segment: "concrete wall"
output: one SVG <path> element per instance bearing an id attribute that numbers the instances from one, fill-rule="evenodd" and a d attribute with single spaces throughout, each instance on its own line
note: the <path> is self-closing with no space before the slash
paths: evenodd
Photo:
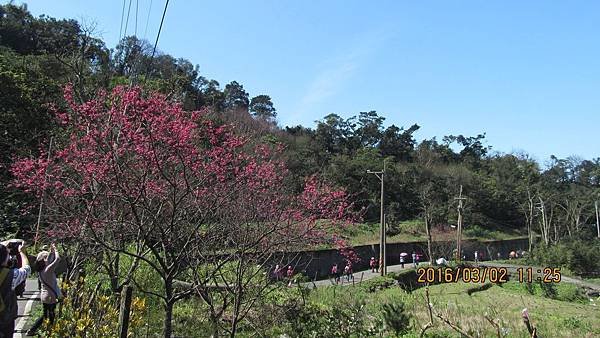
<path id="1" fill-rule="evenodd" d="M 345 259 L 336 249 L 328 249 L 281 254 L 272 264 L 289 265 L 295 266 L 295 272 L 300 272 L 312 279 L 321 279 L 327 277 L 333 264 L 337 263 L 339 271 L 343 271 Z M 469 260 L 473 260 L 474 251 L 478 251 L 480 259 L 485 260 L 492 258 L 496 259 L 498 251 L 505 260 L 510 251 L 524 250 L 528 248 L 527 237 L 518 239 L 486 241 L 473 241 L 467 240 L 462 242 L 463 254 Z M 422 255 L 421 262 L 428 261 L 426 256 L 427 248 L 427 242 L 409 242 L 405 243 L 396 243 L 388 244 L 386 256 L 388 265 L 398 265 L 401 251 L 409 254 L 405 262 L 413 260 L 410 256 L 413 251 Z M 360 261 L 353 264 L 354 271 L 365 270 L 369 268 L 369 261 L 371 257 L 379 258 L 379 245 L 365 245 L 353 247 Z M 434 259 L 440 257 L 451 258 L 453 249 L 457 246 L 455 241 L 449 242 L 434 242 L 432 246 Z"/>

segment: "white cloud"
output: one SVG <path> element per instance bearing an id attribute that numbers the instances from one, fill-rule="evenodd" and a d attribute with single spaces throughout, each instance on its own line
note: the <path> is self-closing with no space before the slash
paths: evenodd
<path id="1" fill-rule="evenodd" d="M 367 58 L 376 52 L 384 42 L 392 36 L 393 29 L 380 28 L 380 29 L 368 31 L 358 36 L 354 43 L 343 53 L 337 54 L 324 61 L 320 71 L 314 76 L 312 81 L 307 86 L 304 94 L 299 101 L 296 108 L 292 111 L 287 120 L 292 123 L 297 122 L 301 116 L 312 111 L 319 104 L 333 97 L 340 92 L 351 79 Z"/>
<path id="2" fill-rule="evenodd" d="M 339 64 L 333 68 L 324 70 L 316 76 L 309 86 L 309 88 L 301 100 L 301 107 L 310 106 L 316 103 L 318 103 L 336 94 L 347 80 L 349 80 L 359 65 L 359 62 L 351 59 Z"/>

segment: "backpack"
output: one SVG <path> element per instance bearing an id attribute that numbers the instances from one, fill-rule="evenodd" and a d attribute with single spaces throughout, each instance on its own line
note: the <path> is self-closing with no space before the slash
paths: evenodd
<path id="1" fill-rule="evenodd" d="M 17 314 L 17 302 L 16 295 L 12 289 L 12 280 L 13 274 L 10 269 L 6 268 L 2 268 L 0 271 L 0 323 L 6 323 L 15 319 Z"/>
<path id="2" fill-rule="evenodd" d="M 0 286 L 3 284 L 10 270 L 8 269 L 2 268 L 0 272 Z M 3 315 L 4 309 L 5 311 L 6 306 L 4 302 L 4 297 L 0 297 L 0 315 Z"/>

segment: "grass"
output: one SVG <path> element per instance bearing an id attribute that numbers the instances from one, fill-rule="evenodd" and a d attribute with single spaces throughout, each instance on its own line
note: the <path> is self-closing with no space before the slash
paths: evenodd
<path id="1" fill-rule="evenodd" d="M 501 326 L 510 337 L 529 337 L 521 319 L 521 312 L 522 308 L 528 308 L 533 323 L 538 329 L 539 335 L 547 337 L 590 337 L 600 334 L 600 312 L 597 307 L 589 303 L 569 302 L 551 299 L 542 296 L 539 291 L 534 291 L 533 295 L 528 293 L 523 286 L 516 283 L 508 283 L 503 287 L 494 286 L 486 291 L 475 293 L 469 297 L 464 291 L 473 285 L 460 283 L 438 285 L 430 288 L 431 299 L 439 311 L 446 311 L 449 318 L 461 323 L 463 327 L 473 332 L 481 332 L 485 337 L 494 335 L 494 330 L 484 317 L 486 313 L 495 319 L 499 319 Z M 417 313 L 420 318 L 426 318 L 426 305 L 417 303 Z M 416 292 L 417 296 L 423 296 L 425 289 L 421 289 Z M 565 284 L 560 284 L 561 288 L 565 287 L 565 295 L 570 287 Z"/>
<path id="2" fill-rule="evenodd" d="M 426 237 L 423 220 L 413 220 L 403 221 L 396 225 L 389 226 L 388 233 L 388 243 L 393 243 L 417 241 L 425 241 Z M 344 237 L 348 238 L 351 245 L 362 245 L 377 244 L 379 241 L 379 231 L 380 227 L 379 223 L 359 223 L 346 227 L 342 233 Z M 524 236 L 523 233 L 513 229 L 504 227 L 497 227 L 490 229 L 477 225 L 467 225 L 464 230 L 464 239 L 485 240 L 500 240 L 518 238 Z M 454 240 L 456 235 L 455 230 L 449 227 L 437 227 L 432 230 L 432 237 L 436 241 Z"/>
<path id="3" fill-rule="evenodd" d="M 525 284 L 510 281 L 501 287 L 494 286 L 487 290 L 468 295 L 465 291 L 475 285 L 462 283 L 434 285 L 429 288 L 434 309 L 462 327 L 475 337 L 488 337 L 495 336 L 495 329 L 486 321 L 485 316 L 498 321 L 506 337 L 528 337 L 520 313 L 523 308 L 528 307 L 533 323 L 537 326 L 541 337 L 594 337 L 600 335 L 600 312 L 594 303 L 583 297 L 575 286 L 565 283 L 558 284 L 550 292 L 541 286 L 534 284 L 528 289 Z M 378 277 L 378 279 L 351 286 L 334 286 L 315 289 L 300 297 L 298 288 L 284 288 L 260 301 L 267 307 L 259 306 L 247 322 L 255 323 L 261 319 L 272 328 L 270 336 L 278 336 L 290 330 L 282 311 L 290 304 L 287 297 L 292 297 L 297 300 L 306 297 L 306 302 L 315 305 L 319 312 L 325 306 L 331 309 L 342 309 L 351 308 L 358 302 L 364 316 L 356 319 L 379 328 L 386 326 L 383 322 L 385 304 L 393 305 L 402 303 L 410 317 L 410 331 L 402 337 L 418 337 L 420 330 L 428 321 L 424 287 L 408 293 L 396 286 L 390 277 Z M 207 317 L 208 309 L 202 301 L 193 297 L 176 303 L 173 317 L 174 335 L 179 336 L 201 337 L 210 335 L 210 324 Z M 148 307 L 140 333 L 155 336 L 160 334 L 162 327 L 162 304 L 156 299 L 148 299 Z M 434 327 L 428 331 L 428 337 L 458 337 L 456 333 L 437 318 Z M 256 334 L 249 325 L 244 324 L 244 331 L 239 333 L 240 337 L 252 336 Z M 323 312 L 322 319 L 335 313 L 334 311 Z M 278 299 L 281 307 L 273 306 L 274 299 Z M 331 322 L 337 322 L 339 317 L 331 317 Z M 273 312 L 260 312 L 270 307 Z"/>
<path id="4" fill-rule="evenodd" d="M 580 288 L 573 284 L 567 283 L 558 283 L 556 284 L 552 283 L 548 284 L 538 283 L 533 283 L 529 284 L 512 281 L 502 285 L 502 288 L 520 295 L 532 295 L 569 302 L 574 302 L 584 304 L 588 304 L 591 302 L 585 296 Z"/>
<path id="5" fill-rule="evenodd" d="M 494 286 L 487 290 L 474 293 L 470 296 L 465 291 L 474 284 L 457 283 L 436 285 L 429 288 L 431 301 L 435 312 L 440 313 L 454 323 L 459 325 L 475 337 L 489 337 L 496 336 L 495 328 L 486 320 L 486 316 L 493 320 L 497 320 L 505 337 L 529 337 L 521 317 L 522 308 L 528 308 L 532 323 L 537 327 L 541 337 L 597 337 L 600 333 L 600 312 L 594 303 L 575 296 L 578 292 L 574 286 L 565 283 L 556 285 L 557 297 L 563 300 L 547 298 L 540 287 L 534 286 L 533 294 L 529 293 L 524 285 L 514 282 L 509 282 L 502 287 Z M 425 299 L 425 287 L 408 294 L 396 286 L 377 292 L 371 293 L 357 286 L 350 291 L 335 286 L 317 290 L 311 294 L 311 300 L 315 302 L 335 304 L 340 302 L 340 298 L 349 297 L 366 302 L 366 313 L 376 317 L 380 315 L 382 303 L 403 302 L 412 316 L 411 331 L 404 337 L 417 337 L 420 330 L 428 321 L 428 312 Z M 459 336 L 448 326 L 435 317 L 435 326 L 428 331 L 428 335 L 438 337 Z"/>
<path id="6" fill-rule="evenodd" d="M 362 245 L 375 244 L 379 242 L 379 235 L 380 227 L 379 223 L 359 223 L 346 228 L 342 235 L 350 239 L 350 245 Z M 407 221 L 400 224 L 400 228 L 401 230 L 399 234 L 390 236 L 388 238 L 388 243 L 400 242 L 417 241 L 424 240 L 425 238 L 417 229 L 420 221 Z"/>

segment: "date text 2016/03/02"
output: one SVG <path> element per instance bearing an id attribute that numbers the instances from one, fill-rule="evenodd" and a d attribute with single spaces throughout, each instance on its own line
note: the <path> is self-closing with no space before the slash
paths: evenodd
<path id="1" fill-rule="evenodd" d="M 507 268 L 500 267 L 448 268 L 440 268 L 426 267 L 417 269 L 417 282 L 422 283 L 454 283 L 458 282 L 473 283 L 483 283 L 487 282 L 498 283 L 508 282 L 510 273 L 509 275 Z M 516 274 L 517 280 L 521 283 L 531 283 L 535 281 L 546 283 L 559 283 L 561 280 L 561 275 L 560 268 L 549 268 L 537 269 L 529 267 L 521 267 L 516 269 Z"/>

